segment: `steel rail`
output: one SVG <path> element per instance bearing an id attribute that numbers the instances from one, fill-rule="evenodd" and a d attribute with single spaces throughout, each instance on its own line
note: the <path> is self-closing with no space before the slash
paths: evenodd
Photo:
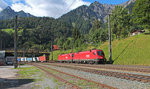
<path id="1" fill-rule="evenodd" d="M 83 80 L 90 82 L 92 82 L 98 85 L 100 85 L 98 86 L 102 88 L 113 89 L 118 89 L 111 86 L 106 85 L 95 81 L 90 80 L 83 78 L 82 78 L 78 76 L 77 76 L 67 73 L 54 69 L 47 66 L 41 65 L 43 64 L 38 64 L 38 66 L 40 66 L 54 71 L 67 75 L 78 79 Z"/>
<path id="2" fill-rule="evenodd" d="M 58 64 L 60 65 L 48 63 L 47 65 L 51 65 L 59 67 L 72 68 L 70 69 L 80 70 L 86 72 L 88 72 L 96 74 L 108 76 L 113 77 L 124 79 L 129 80 L 135 81 L 133 80 L 140 82 L 144 82 L 145 83 L 150 82 L 150 76 L 141 75 L 126 73 L 115 72 L 102 70 L 97 70 L 93 68 L 88 68 L 84 67 L 84 68 L 80 66 L 75 66 L 69 65 L 71 66 L 66 65 L 62 65 Z"/>

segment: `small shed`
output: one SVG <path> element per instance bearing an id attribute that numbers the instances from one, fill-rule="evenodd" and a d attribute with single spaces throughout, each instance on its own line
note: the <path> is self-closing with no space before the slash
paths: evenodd
<path id="1" fill-rule="evenodd" d="M 145 30 L 133 30 L 135 31 L 131 32 L 130 36 L 133 36 L 138 35 L 145 32 Z"/>

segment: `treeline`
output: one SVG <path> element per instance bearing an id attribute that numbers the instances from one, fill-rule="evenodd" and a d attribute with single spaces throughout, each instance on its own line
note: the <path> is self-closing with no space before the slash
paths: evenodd
<path id="1" fill-rule="evenodd" d="M 50 48 L 51 41 L 54 41 L 54 43 L 57 39 L 58 38 L 62 36 L 66 38 L 71 36 L 72 31 L 72 27 L 59 21 L 52 18 L 44 17 L 34 17 L 30 18 L 19 18 L 18 21 L 18 28 L 22 28 L 17 30 L 21 30 L 22 31 L 18 33 L 18 44 L 19 48 L 30 49 L 45 50 L 49 50 Z M 0 36 L 1 36 L 0 40 L 1 40 L 5 41 L 2 43 L 7 43 L 5 42 L 9 40 L 9 43 L 6 44 L 6 48 L 13 48 L 13 42 L 14 34 L 13 32 L 11 33 L 7 31 L 8 29 L 6 28 L 11 28 L 13 29 L 15 24 L 15 20 L 13 19 L 10 20 L 0 21 L 0 30 L 1 28 Z M 7 34 L 2 34 L 5 33 Z M 6 30 L 3 30 L 4 29 Z"/>
<path id="2" fill-rule="evenodd" d="M 113 38 L 119 39 L 121 38 L 125 38 L 129 36 L 129 34 L 135 30 L 139 30 L 148 29 L 150 32 L 150 24 L 149 26 L 150 20 L 150 1 L 148 0 L 136 0 L 135 4 L 131 3 L 133 4 L 129 5 L 129 7 L 125 8 L 121 6 L 116 6 L 115 8 L 112 12 L 111 19 L 111 28 L 113 33 L 111 34 L 113 34 Z M 131 10 L 131 8 L 128 8 L 133 5 L 134 6 Z"/>
<path id="3" fill-rule="evenodd" d="M 41 50 L 46 50 L 50 51 L 51 43 L 56 44 L 58 45 L 60 49 L 65 50 L 69 49 L 73 49 L 78 51 L 85 50 L 89 44 L 92 45 L 97 46 L 108 40 L 108 22 L 104 23 L 100 20 L 95 19 L 94 21 L 83 23 L 81 24 L 84 25 L 85 23 L 85 28 L 87 25 L 88 29 L 90 26 L 90 30 L 84 29 L 84 31 L 80 29 L 79 24 L 78 24 L 74 22 L 70 22 L 70 24 L 67 24 L 60 20 L 46 17 L 34 17 L 30 18 L 19 18 L 18 25 L 22 30 L 19 34 L 18 41 L 18 45 L 20 49 L 23 48 L 27 50 L 28 49 Z M 133 9 L 123 8 L 125 7 L 120 6 L 116 6 L 112 12 L 110 18 L 112 34 L 112 40 L 117 39 L 122 39 L 128 37 L 133 30 L 138 29 L 150 29 L 150 24 L 149 26 L 150 20 L 150 1 L 148 0 L 136 0 L 136 3 L 131 5 L 134 5 Z M 13 33 L 9 33 L 6 31 L 0 31 L 0 35 L 3 40 L 7 41 L 5 45 L 6 45 L 6 48 L 13 48 Z M 0 21 L 0 29 L 13 28 L 14 26 L 14 20 L 15 19 L 11 20 Z M 108 21 L 107 17 L 105 21 Z M 92 26 L 89 24 L 92 23 Z M 84 22 L 83 20 L 80 22 Z"/>

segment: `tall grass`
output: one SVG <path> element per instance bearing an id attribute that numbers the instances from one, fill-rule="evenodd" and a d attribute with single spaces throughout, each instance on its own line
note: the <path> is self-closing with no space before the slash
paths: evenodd
<path id="1" fill-rule="evenodd" d="M 131 65 L 150 65 L 150 35 L 141 34 L 139 35 L 138 35 L 124 39 L 120 40 L 116 40 L 112 42 L 112 58 L 114 62 L 114 64 L 118 64 Z M 105 43 L 101 46 L 100 46 L 104 51 L 107 59 L 109 59 L 108 42 Z"/>

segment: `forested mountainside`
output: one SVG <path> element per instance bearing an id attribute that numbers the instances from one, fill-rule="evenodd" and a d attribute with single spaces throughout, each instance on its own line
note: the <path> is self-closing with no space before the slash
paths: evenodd
<path id="1" fill-rule="evenodd" d="M 75 49 L 81 47 L 80 51 L 81 50 L 82 50 L 85 45 L 90 44 L 96 45 L 100 43 L 100 44 L 108 40 L 108 30 L 107 32 L 108 26 L 107 21 L 106 19 L 106 24 L 104 20 L 108 16 L 106 16 L 108 12 L 112 9 L 112 13 L 110 19 L 111 19 L 112 39 L 120 39 L 128 37 L 131 32 L 135 29 L 139 29 L 148 28 L 148 27 L 147 23 L 143 24 L 142 26 L 138 24 L 135 18 L 138 17 L 137 13 L 138 4 L 136 7 L 132 4 L 135 2 L 127 3 L 126 7 L 123 7 L 126 5 L 115 5 L 100 4 L 99 2 L 95 2 L 88 6 L 81 6 L 64 15 L 57 19 L 52 18 L 48 17 L 19 17 L 18 22 L 18 26 L 22 29 L 19 33 L 19 41 L 18 46 L 19 44 L 20 48 L 25 47 L 24 45 L 28 46 L 27 48 L 39 49 L 44 50 L 50 50 L 51 40 L 55 44 L 57 44 L 60 48 L 65 49 L 71 49 L 73 44 Z M 8 19 L 6 20 L 0 20 L 1 38 L 1 39 L 5 41 L 2 43 L 8 44 L 9 42 L 9 45 L 5 45 L 5 47 L 9 48 L 13 47 L 13 33 L 14 23 L 15 19 Z M 133 9 L 134 10 L 130 13 L 129 14 L 129 9 Z M 141 10 L 145 11 L 143 7 Z M 144 12 L 143 15 L 148 12 Z"/>

